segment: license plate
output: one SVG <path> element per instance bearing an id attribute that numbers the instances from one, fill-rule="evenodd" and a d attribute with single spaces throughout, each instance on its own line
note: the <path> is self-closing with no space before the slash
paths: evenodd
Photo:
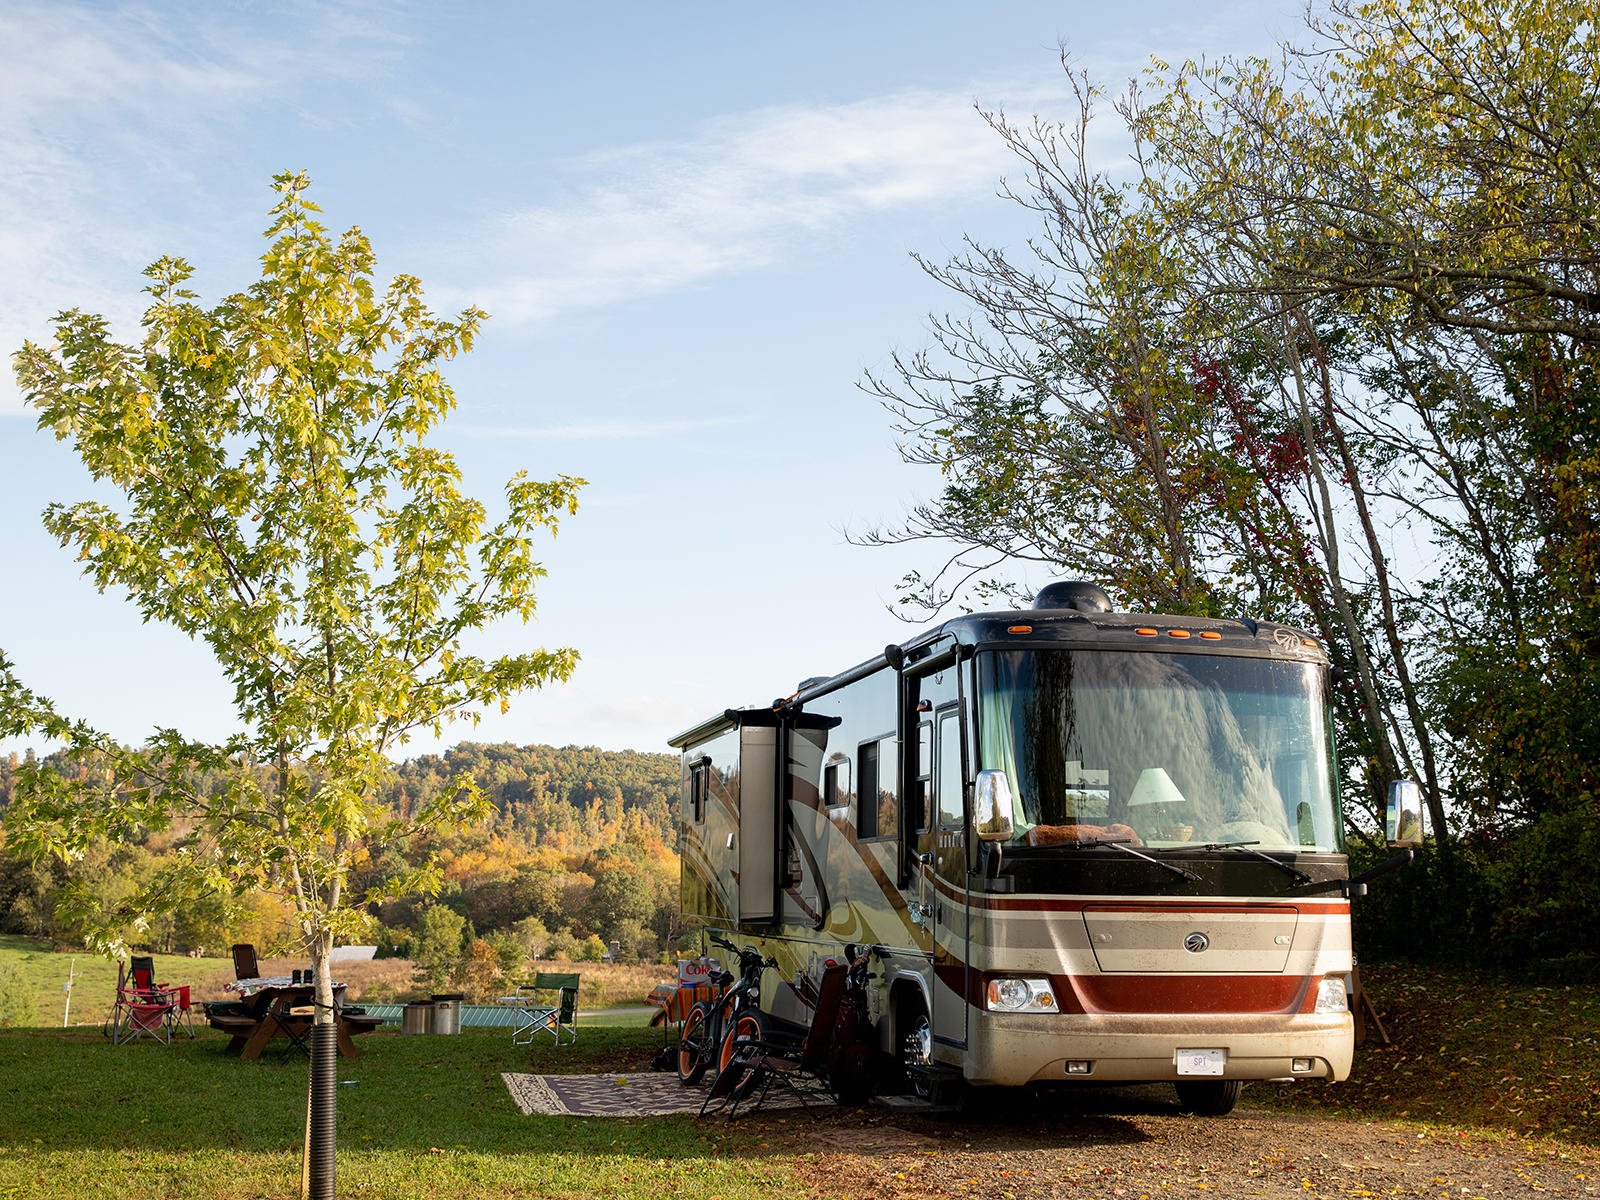
<path id="1" fill-rule="evenodd" d="M 1177 1049 L 1176 1054 L 1176 1062 L 1177 1074 L 1181 1076 L 1221 1076 L 1224 1072 L 1226 1053 L 1224 1049 L 1215 1048 L 1211 1049 Z"/>

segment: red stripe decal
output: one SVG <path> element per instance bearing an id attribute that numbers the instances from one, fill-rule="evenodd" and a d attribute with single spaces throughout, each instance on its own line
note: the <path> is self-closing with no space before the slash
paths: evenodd
<path id="1" fill-rule="evenodd" d="M 1091 1013 L 1186 1013 L 1209 1014 L 1291 1012 L 1299 1011 L 1312 977 L 1276 975 L 1242 976 L 1172 975 L 1109 975 L 1058 977 L 1054 981 L 1060 993 L 1075 995 L 1083 1011 Z"/>

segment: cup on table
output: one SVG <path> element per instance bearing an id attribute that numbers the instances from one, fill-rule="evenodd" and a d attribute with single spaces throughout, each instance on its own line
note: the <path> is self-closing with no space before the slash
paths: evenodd
<path id="1" fill-rule="evenodd" d="M 302 972 L 298 969 L 292 970 L 292 984 L 297 986 L 301 984 L 302 980 Z"/>

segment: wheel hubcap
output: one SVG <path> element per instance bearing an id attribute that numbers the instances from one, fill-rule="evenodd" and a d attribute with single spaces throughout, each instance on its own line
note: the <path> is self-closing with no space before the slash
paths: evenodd
<path id="1" fill-rule="evenodd" d="M 919 1018 L 905 1034 L 902 1043 L 903 1050 L 902 1057 L 906 1065 L 925 1066 L 931 1061 L 931 1032 L 927 1018 L 924 1016 Z"/>

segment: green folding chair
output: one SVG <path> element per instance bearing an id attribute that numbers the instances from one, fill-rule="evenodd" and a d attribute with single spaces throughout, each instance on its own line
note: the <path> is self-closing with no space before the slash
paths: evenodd
<path id="1" fill-rule="evenodd" d="M 534 1034 L 541 1031 L 550 1033 L 558 1046 L 562 1044 L 563 1032 L 570 1043 L 576 1041 L 576 1008 L 580 977 L 578 973 L 554 973 L 538 972 L 529 988 L 532 1003 L 524 1009 L 526 1040 L 532 1042 Z"/>

